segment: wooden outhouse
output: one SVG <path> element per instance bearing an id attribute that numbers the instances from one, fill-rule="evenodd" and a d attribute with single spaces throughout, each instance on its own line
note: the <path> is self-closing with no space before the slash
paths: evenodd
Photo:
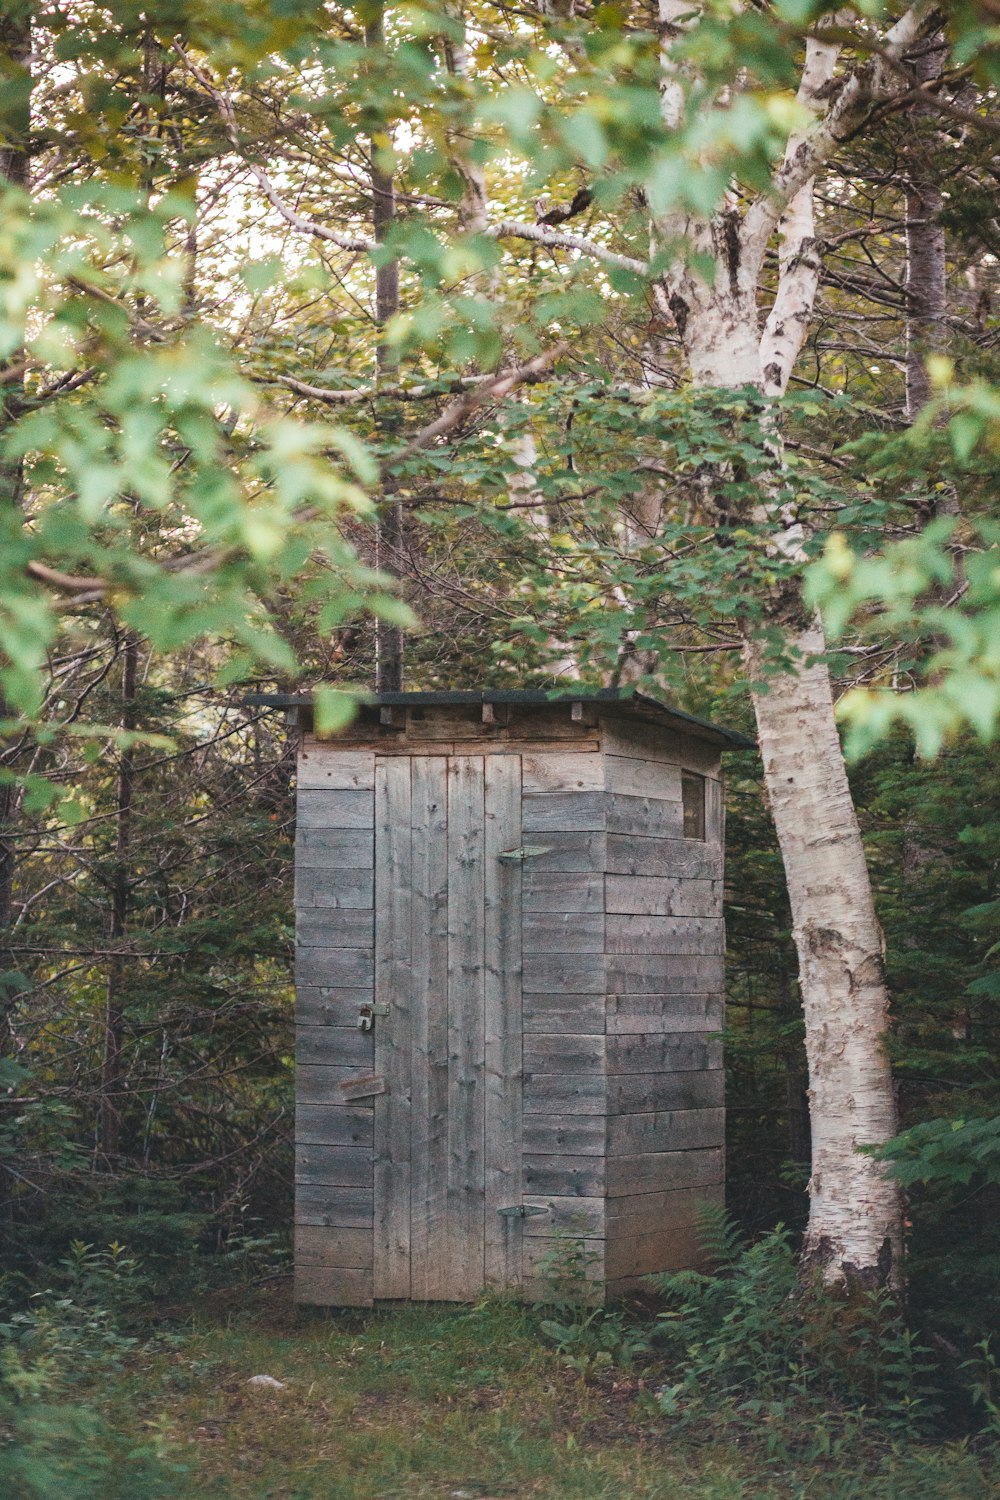
<path id="1" fill-rule="evenodd" d="M 537 1294 L 540 1265 L 564 1234 L 585 1240 L 591 1277 L 614 1296 L 650 1272 L 696 1263 L 698 1204 L 721 1199 L 723 1179 L 723 810 L 720 753 L 749 740 L 625 689 L 553 699 L 540 692 L 412 692 L 383 695 L 334 740 L 313 736 L 307 700 L 263 700 L 301 704 L 296 860 L 297 965 L 296 1296 L 303 1303 L 364 1306 L 383 1299 L 469 1301 L 488 1287 Z"/>

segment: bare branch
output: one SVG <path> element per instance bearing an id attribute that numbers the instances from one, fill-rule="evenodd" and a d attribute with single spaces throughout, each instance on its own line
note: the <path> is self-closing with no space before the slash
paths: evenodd
<path id="1" fill-rule="evenodd" d="M 646 262 L 616 253 L 588 238 L 570 233 L 554 231 L 543 224 L 529 224 L 511 220 L 504 220 L 487 228 L 485 233 L 493 239 L 519 238 L 551 248 L 572 250 L 589 258 L 643 275 L 647 275 L 648 267 Z"/>

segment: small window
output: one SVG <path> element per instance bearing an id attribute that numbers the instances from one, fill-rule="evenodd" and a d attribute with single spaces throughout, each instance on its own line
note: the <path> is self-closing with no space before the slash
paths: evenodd
<path id="1" fill-rule="evenodd" d="M 704 840 L 706 835 L 706 784 L 704 776 L 684 770 L 682 774 L 683 833 L 685 838 Z"/>

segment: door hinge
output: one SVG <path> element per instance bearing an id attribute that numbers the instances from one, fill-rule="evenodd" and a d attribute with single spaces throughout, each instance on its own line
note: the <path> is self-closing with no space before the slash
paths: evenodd
<path id="1" fill-rule="evenodd" d="M 501 852 L 498 857 L 500 861 L 509 863 L 522 862 L 527 859 L 540 856 L 553 851 L 552 846 L 538 846 L 526 845 L 517 848 Z"/>
<path id="2" fill-rule="evenodd" d="M 522 1218 L 547 1214 L 549 1210 L 545 1207 L 521 1204 L 497 1208 L 498 1215 L 510 1218 Z"/>

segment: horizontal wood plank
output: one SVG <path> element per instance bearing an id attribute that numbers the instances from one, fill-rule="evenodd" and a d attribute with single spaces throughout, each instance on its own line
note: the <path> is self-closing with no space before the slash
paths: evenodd
<path id="1" fill-rule="evenodd" d="M 560 911 L 525 911 L 522 919 L 523 949 L 525 954 L 560 954 L 603 953 L 605 938 L 605 920 L 603 912 Z"/>
<path id="2" fill-rule="evenodd" d="M 374 982 L 374 955 L 371 948 L 314 946 L 297 948 L 296 957 L 296 983 L 300 985 L 340 988 L 371 987 Z"/>
<path id="3" fill-rule="evenodd" d="M 680 995 L 643 994 L 639 995 L 610 995 L 607 999 L 606 1030 L 609 1035 L 684 1031 L 713 1032 L 721 1029 L 724 1019 L 724 1004 L 721 995 Z"/>
<path id="4" fill-rule="evenodd" d="M 296 1189 L 295 1224 L 320 1225 L 333 1227 L 373 1229 L 374 1190 L 368 1188 L 311 1184 L 300 1184 Z"/>
<path id="5" fill-rule="evenodd" d="M 294 1257 L 297 1265 L 351 1268 L 370 1268 L 372 1263 L 373 1245 L 373 1231 L 365 1229 L 338 1228 L 310 1225 L 298 1225 L 295 1230 L 294 1243 Z"/>
<path id="6" fill-rule="evenodd" d="M 526 1205 L 545 1209 L 545 1213 L 526 1217 L 523 1222 L 524 1241 L 550 1238 L 557 1232 L 562 1235 L 592 1237 L 603 1237 L 605 1221 L 605 1200 L 602 1195 L 588 1198 L 525 1194 L 523 1200 Z"/>
<path id="7" fill-rule="evenodd" d="M 603 791 L 530 794 L 524 796 L 522 807 L 522 829 L 525 836 L 550 831 L 576 832 L 601 831 L 605 826 L 605 797 Z"/>
<path id="8" fill-rule="evenodd" d="M 606 878 L 606 909 L 609 914 L 626 914 L 677 917 L 720 917 L 722 913 L 723 886 L 721 881 L 680 877 L 649 877 L 609 874 Z"/>
<path id="9" fill-rule="evenodd" d="M 723 858 L 721 849 L 698 840 L 643 837 L 607 832 L 606 867 L 607 873 L 659 877 L 670 876 L 721 880 L 723 876 Z"/>
<path id="10" fill-rule="evenodd" d="M 607 1193 L 610 1198 L 719 1184 L 724 1181 L 724 1153 L 722 1149 L 697 1150 L 641 1154 L 608 1158 L 607 1166 Z"/>
<path id="11" fill-rule="evenodd" d="M 296 866 L 294 900 L 297 908 L 372 908 L 374 903 L 374 881 L 372 869 L 345 869 L 322 866 L 307 868 Z"/>
<path id="12" fill-rule="evenodd" d="M 613 954 L 605 958 L 605 981 L 608 994 L 721 994 L 724 987 L 724 958 L 722 953 L 706 955 L 668 955 L 654 954 Z"/>
<path id="13" fill-rule="evenodd" d="M 703 774 L 717 774 L 721 761 L 720 747 L 681 732 L 635 722 L 625 722 L 601 715 L 601 742 L 604 753 L 609 756 L 634 757 L 697 770 Z"/>
<path id="14" fill-rule="evenodd" d="M 296 833 L 295 858 L 297 869 L 302 871 L 320 868 L 363 869 L 372 870 L 374 866 L 374 829 L 346 829 L 299 827 Z"/>
<path id="15" fill-rule="evenodd" d="M 374 1040 L 372 1032 L 361 1031 L 355 1026 L 311 1026 L 297 1025 L 296 1030 L 296 1057 L 299 1064 L 314 1064 L 370 1070 L 374 1065 Z"/>
<path id="16" fill-rule="evenodd" d="M 371 1148 L 335 1145 L 297 1144 L 295 1155 L 295 1184 L 324 1185 L 349 1188 L 370 1188 L 373 1184 L 373 1161 Z"/>
<path id="17" fill-rule="evenodd" d="M 664 1074 L 644 1073 L 612 1076 L 606 1080 L 606 1107 L 609 1115 L 677 1109 L 682 1110 L 722 1107 L 724 1101 L 725 1079 L 723 1071 L 719 1069 L 708 1072 L 689 1071 Z"/>
<path id="18" fill-rule="evenodd" d="M 525 952 L 523 959 L 523 988 L 526 993 L 548 993 L 605 994 L 605 959 L 601 953 L 575 954 L 571 952 L 543 953 Z"/>
<path id="19" fill-rule="evenodd" d="M 296 779 L 298 790 L 336 790 L 343 789 L 370 790 L 374 789 L 374 752 L 361 750 L 347 751 L 327 745 L 312 743 L 303 746 L 297 761 Z"/>
<path id="20" fill-rule="evenodd" d="M 294 1294 L 296 1302 L 303 1305 L 355 1307 L 373 1306 L 373 1276 L 371 1268 L 334 1268 L 302 1264 L 295 1269 Z"/>
<path id="21" fill-rule="evenodd" d="M 676 955 L 725 953 L 725 928 L 722 918 L 689 917 L 613 914 L 606 918 L 606 951 L 610 954 L 657 954 Z"/>
<path id="22" fill-rule="evenodd" d="M 296 825 L 302 829 L 367 829 L 374 827 L 374 794 L 368 790 L 300 790 L 296 800 Z"/>
<path id="23" fill-rule="evenodd" d="M 300 984 L 296 990 L 296 1020 L 300 1025 L 356 1026 L 361 1006 L 371 1005 L 373 998 L 373 989 L 363 986 L 348 987 L 320 986 Z"/>
<path id="24" fill-rule="evenodd" d="M 706 1209 L 724 1206 L 724 1184 L 717 1183 L 676 1190 L 635 1195 L 626 1195 L 607 1200 L 606 1219 L 608 1235 L 618 1238 L 627 1233 L 641 1234 L 658 1232 L 682 1226 L 699 1224 Z"/>
<path id="25" fill-rule="evenodd" d="M 656 1032 L 607 1036 L 607 1075 L 658 1074 L 694 1070 L 722 1069 L 722 1042 L 720 1037 L 704 1033 L 683 1032 L 673 1033 Z"/>
<path id="26" fill-rule="evenodd" d="M 546 829 L 544 839 L 528 841 L 546 846 L 545 854 L 534 856 L 525 864 L 525 869 L 529 864 L 533 875 L 549 872 L 568 873 L 590 873 L 603 870 L 606 852 L 606 838 L 603 831 L 584 830 L 572 832 Z"/>
<path id="27" fill-rule="evenodd" d="M 572 1238 L 571 1245 L 574 1261 L 567 1265 L 567 1244 L 564 1238 L 550 1236 L 546 1239 L 540 1236 L 525 1240 L 523 1254 L 524 1276 L 541 1287 L 540 1300 L 545 1300 L 553 1295 L 572 1297 L 578 1280 L 591 1283 L 603 1282 L 605 1274 L 605 1244 L 603 1238 L 593 1237 Z"/>
<path id="28" fill-rule="evenodd" d="M 688 1225 L 638 1235 L 630 1231 L 609 1236 L 606 1245 L 604 1262 L 606 1278 L 613 1281 L 626 1277 L 638 1277 L 680 1269 L 701 1268 L 707 1262 L 702 1233 L 698 1225 Z"/>
<path id="29" fill-rule="evenodd" d="M 610 1116 L 607 1127 L 607 1145 L 609 1155 L 626 1155 L 716 1147 L 725 1143 L 725 1111 L 721 1108 L 701 1110 L 662 1111 Z"/>
<path id="30" fill-rule="evenodd" d="M 604 777 L 602 759 L 597 753 L 560 751 L 550 751 L 541 753 L 525 753 L 522 758 L 522 789 L 527 794 L 561 792 L 599 791 L 604 789 Z"/>
<path id="31" fill-rule="evenodd" d="M 606 825 L 609 834 L 635 836 L 654 839 L 680 839 L 683 835 L 683 810 L 681 802 L 660 797 L 618 794 L 607 796 Z"/>
<path id="32" fill-rule="evenodd" d="M 586 1073 L 603 1074 L 605 1066 L 606 1039 L 603 1033 L 595 1035 L 566 1033 L 547 1034 L 533 1033 L 525 1035 L 523 1045 L 523 1066 L 525 1073 Z"/>
<path id="33" fill-rule="evenodd" d="M 346 1102 L 341 1089 L 341 1084 L 359 1076 L 361 1070 L 356 1066 L 300 1065 L 296 1072 L 296 1101 L 301 1104 L 323 1104 L 342 1105 Z"/>
<path id="34" fill-rule="evenodd" d="M 537 869 L 533 859 L 525 862 L 522 877 L 522 903 L 524 912 L 574 913 L 578 912 L 599 913 L 604 911 L 604 878 L 602 874 L 590 872 L 558 873 Z"/>
<path id="35" fill-rule="evenodd" d="M 666 763 L 612 755 L 604 755 L 605 786 L 609 793 L 621 794 L 635 798 L 663 799 L 668 802 L 679 804 L 681 793 L 680 777 L 681 773 L 678 767 Z"/>
<path id="36" fill-rule="evenodd" d="M 524 1081 L 524 1115 L 560 1113 L 567 1116 L 605 1114 L 608 1108 L 606 1081 L 601 1073 L 526 1073 Z"/>
<path id="37" fill-rule="evenodd" d="M 359 1147 L 371 1147 L 373 1139 L 374 1109 L 359 1104 L 347 1105 L 316 1105 L 300 1103 L 296 1106 L 295 1125 L 295 1137 L 297 1142 L 310 1145 L 319 1144 Z"/>
<path id="38" fill-rule="evenodd" d="M 605 997 L 601 994 L 571 994 L 558 992 L 541 994 L 525 994 L 523 998 L 523 1021 L 525 1032 L 559 1032 L 564 1030 L 584 1034 L 600 1034 L 605 1028 Z"/>
<path id="39" fill-rule="evenodd" d="M 605 1187 L 605 1161 L 603 1156 L 582 1156 L 541 1153 L 524 1156 L 523 1164 L 523 1195 L 539 1196 L 580 1197 L 584 1198 L 601 1196 Z"/>
<path id="40" fill-rule="evenodd" d="M 526 1116 L 523 1132 L 523 1150 L 526 1155 L 545 1153 L 584 1156 L 604 1155 L 606 1149 L 607 1123 L 605 1116 L 574 1116 L 569 1118 L 560 1114 Z"/>
<path id="41" fill-rule="evenodd" d="M 368 948 L 374 943 L 374 912 L 369 908 L 318 906 L 314 907 L 299 907 L 296 913 L 296 942 L 299 947 L 337 947 Z"/>

